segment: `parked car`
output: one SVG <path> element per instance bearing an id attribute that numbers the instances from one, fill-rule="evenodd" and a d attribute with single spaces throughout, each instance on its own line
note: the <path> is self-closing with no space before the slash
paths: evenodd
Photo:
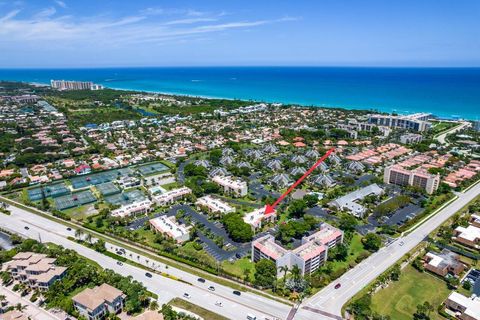
<path id="1" fill-rule="evenodd" d="M 203 283 L 205 283 L 206 280 L 203 278 L 198 278 L 197 281 Z"/>
<path id="2" fill-rule="evenodd" d="M 183 297 L 189 299 L 191 298 L 191 295 L 187 293 L 184 293 Z"/>

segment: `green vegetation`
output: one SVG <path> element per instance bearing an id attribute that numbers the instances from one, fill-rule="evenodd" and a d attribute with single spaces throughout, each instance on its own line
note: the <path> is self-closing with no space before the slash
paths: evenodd
<path id="1" fill-rule="evenodd" d="M 237 242 L 244 242 L 251 241 L 253 237 L 253 232 L 250 225 L 244 222 L 240 215 L 232 212 L 225 215 L 222 219 L 222 221 L 231 239 Z"/>
<path id="2" fill-rule="evenodd" d="M 255 284 L 261 287 L 266 288 L 272 287 L 276 279 L 277 270 L 276 269 L 276 264 L 272 260 L 266 259 L 260 259 L 255 265 Z"/>
<path id="3" fill-rule="evenodd" d="M 175 306 L 191 312 L 203 318 L 203 319 L 214 320 L 227 320 L 227 318 L 212 312 L 201 307 L 197 305 L 193 304 L 188 301 L 179 298 L 175 298 L 169 302 L 169 305 Z M 165 320 L 175 320 L 179 318 L 177 318 L 165 318 Z M 162 307 L 162 311 L 163 313 L 163 309 Z M 165 317 L 165 312 L 164 315 Z"/>
<path id="4" fill-rule="evenodd" d="M 49 290 L 44 293 L 45 301 L 48 308 L 59 308 L 74 316 L 78 317 L 78 312 L 74 309 L 71 297 L 75 294 L 86 288 L 100 285 L 106 283 L 111 285 L 121 290 L 127 295 L 124 310 L 130 314 L 136 314 L 142 311 L 148 305 L 151 295 L 141 283 L 115 273 L 111 270 L 103 270 L 96 264 L 85 258 L 78 255 L 75 251 L 63 248 L 59 246 L 51 244 L 47 246 L 34 240 L 25 240 L 16 248 L 4 253 L 0 257 L 0 263 L 7 261 L 16 253 L 28 251 L 45 254 L 50 257 L 56 258 L 56 264 L 68 268 L 66 274 L 63 278 L 52 285 Z"/>
<path id="5" fill-rule="evenodd" d="M 374 213 L 378 216 L 383 216 L 391 213 L 399 209 L 404 207 L 410 203 L 411 199 L 409 196 L 404 195 L 400 195 L 393 198 L 380 204 L 374 209 Z"/>
<path id="6" fill-rule="evenodd" d="M 427 302 L 436 308 L 446 299 L 450 292 L 445 282 L 436 277 L 426 273 L 421 273 L 411 266 L 407 266 L 401 274 L 400 281 L 392 283 L 386 288 L 373 295 L 372 300 L 372 309 L 378 313 L 387 315 L 396 320 L 408 320 L 412 319 L 413 315 L 417 310 L 417 305 Z M 441 316 L 431 311 L 429 319 L 443 319 Z"/>

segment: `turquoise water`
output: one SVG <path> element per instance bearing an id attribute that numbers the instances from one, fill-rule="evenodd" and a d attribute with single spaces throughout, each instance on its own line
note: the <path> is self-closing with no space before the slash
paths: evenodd
<path id="1" fill-rule="evenodd" d="M 0 79 L 32 82 L 49 83 L 50 79 L 87 80 L 113 88 L 138 90 L 211 97 L 233 98 L 332 107 L 341 107 L 351 109 L 365 109 L 399 113 L 430 112 L 440 117 L 476 119 L 480 118 L 480 68 L 342 68 L 302 67 L 178 67 L 173 68 L 116 68 L 94 69 L 6 69 L 0 70 Z"/>

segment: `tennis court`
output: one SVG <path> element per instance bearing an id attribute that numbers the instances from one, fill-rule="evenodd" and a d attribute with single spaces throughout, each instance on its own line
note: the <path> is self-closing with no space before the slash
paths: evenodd
<path id="1" fill-rule="evenodd" d="M 74 207 L 83 205 L 94 202 L 97 200 L 93 194 L 88 190 L 67 195 L 61 196 L 54 199 L 56 208 L 59 210 L 63 210 Z"/>
<path id="2" fill-rule="evenodd" d="M 169 168 L 165 165 L 159 162 L 155 162 L 157 163 L 151 163 L 143 165 L 137 166 L 136 169 L 142 176 L 146 176 L 169 170 Z"/>
<path id="3" fill-rule="evenodd" d="M 108 171 L 102 172 L 81 176 L 74 177 L 70 179 L 71 182 L 74 189 L 84 188 L 91 185 L 98 185 L 104 183 L 111 182 L 123 176 L 127 176 L 133 174 L 133 170 L 129 168 L 122 168 L 120 169 L 116 169 Z"/>
<path id="4" fill-rule="evenodd" d="M 70 191 L 65 184 L 66 183 L 61 182 L 63 183 L 58 183 L 40 187 L 33 188 L 28 190 L 28 195 L 30 200 L 32 201 L 36 201 L 49 197 L 57 197 L 65 195 L 70 193 Z"/>
<path id="5" fill-rule="evenodd" d="M 121 192 L 120 188 L 118 188 L 115 184 L 111 182 L 106 182 L 108 183 L 104 183 L 97 185 L 96 186 L 96 187 L 100 193 L 104 196 L 107 196 L 119 193 Z"/>
<path id="6" fill-rule="evenodd" d="M 142 201 L 146 199 L 146 198 L 145 194 L 140 191 L 135 189 L 136 190 L 132 190 L 105 197 L 105 201 L 115 205 L 124 205 L 132 203 L 136 201 Z"/>

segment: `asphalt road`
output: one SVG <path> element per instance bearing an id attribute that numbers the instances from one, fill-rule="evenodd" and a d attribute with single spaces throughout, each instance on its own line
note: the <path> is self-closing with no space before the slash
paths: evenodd
<path id="1" fill-rule="evenodd" d="M 435 138 L 439 143 L 443 145 L 448 144 L 446 140 L 446 137 L 449 135 L 459 131 L 463 129 L 467 126 L 471 126 L 469 122 L 462 122 L 461 125 L 460 125 L 449 130 L 435 137 Z"/>
<path id="2" fill-rule="evenodd" d="M 466 204 L 480 194 L 480 183 L 465 192 L 458 194 L 458 198 L 440 211 L 408 235 L 399 238 L 374 254 L 346 273 L 341 277 L 307 300 L 302 304 L 303 308 L 307 307 L 311 311 L 319 311 L 330 314 L 332 319 L 337 319 L 341 314 L 341 308 L 346 303 L 357 293 L 390 267 L 394 264 L 417 245 L 429 234 L 458 211 Z M 339 283 L 342 285 L 338 290 L 333 287 Z M 297 314 L 301 315 L 302 311 Z"/>
<path id="3" fill-rule="evenodd" d="M 290 306 L 250 293 L 242 292 L 241 296 L 233 295 L 231 288 L 208 281 L 201 283 L 197 281 L 198 276 L 170 267 L 166 268 L 159 263 L 157 265 L 159 270 L 181 278 L 192 285 L 180 282 L 154 273 L 152 278 L 147 278 L 143 269 L 125 263 L 121 266 L 117 264 L 117 260 L 113 259 L 67 239 L 68 236 L 74 237 L 74 230 L 68 231 L 64 225 L 10 205 L 11 216 L 2 215 L 0 221 L 0 227 L 32 239 L 59 244 L 66 248 L 73 249 L 81 255 L 95 261 L 104 268 L 112 269 L 116 272 L 125 276 L 131 276 L 145 285 L 151 291 L 159 295 L 159 305 L 169 301 L 175 297 L 182 297 L 186 292 L 191 296 L 189 300 L 193 303 L 231 319 L 246 319 L 247 314 L 256 315 L 258 319 L 285 319 L 291 310 Z M 214 285 L 215 292 L 208 291 L 208 287 Z M 215 305 L 216 301 L 222 303 L 222 307 Z"/>

